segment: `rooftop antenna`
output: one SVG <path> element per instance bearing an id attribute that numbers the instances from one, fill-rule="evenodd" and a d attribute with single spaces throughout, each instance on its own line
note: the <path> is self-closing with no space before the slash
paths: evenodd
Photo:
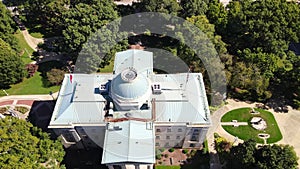
<path id="1" fill-rule="evenodd" d="M 186 90 L 186 87 L 189 79 L 189 75 L 191 71 L 191 68 L 189 68 L 187 74 L 186 79 L 185 86 L 184 90 Z"/>

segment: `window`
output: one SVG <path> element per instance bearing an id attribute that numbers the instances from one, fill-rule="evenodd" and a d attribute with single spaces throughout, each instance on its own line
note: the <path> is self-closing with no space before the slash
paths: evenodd
<path id="1" fill-rule="evenodd" d="M 171 132 L 171 128 L 169 128 L 168 127 L 167 132 Z"/>
<path id="2" fill-rule="evenodd" d="M 156 139 L 160 139 L 160 136 L 158 135 L 157 134 Z"/>
<path id="3" fill-rule="evenodd" d="M 170 147 L 169 142 L 167 142 L 166 144 L 165 142 L 165 147 Z"/>
<path id="4" fill-rule="evenodd" d="M 195 147 L 195 145 L 196 144 L 192 143 L 191 142 L 190 147 Z"/>
<path id="5" fill-rule="evenodd" d="M 71 129 L 67 130 L 64 130 L 62 134 L 62 137 L 68 142 L 77 142 L 81 140 L 80 136 L 78 134 L 75 129 Z"/>
<path id="6" fill-rule="evenodd" d="M 191 141 L 197 141 L 197 138 L 194 134 L 191 138 Z"/>
<path id="7" fill-rule="evenodd" d="M 193 133 L 196 134 L 198 134 L 199 133 L 199 129 L 194 129 Z"/>
<path id="8" fill-rule="evenodd" d="M 182 132 L 182 128 L 178 128 L 178 132 Z"/>
<path id="9" fill-rule="evenodd" d="M 170 139 L 170 136 L 166 136 L 166 139 Z"/>
<path id="10" fill-rule="evenodd" d="M 180 138 L 180 136 L 176 136 L 176 139 L 179 140 Z"/>
<path id="11" fill-rule="evenodd" d="M 118 165 L 113 165 L 113 168 L 116 169 L 122 169 L 122 167 Z"/>
<path id="12" fill-rule="evenodd" d="M 158 128 L 157 130 L 156 128 L 156 132 L 160 132 L 162 131 Z"/>
<path id="13" fill-rule="evenodd" d="M 159 142 L 155 142 L 157 143 L 154 145 L 159 146 L 160 146 Z"/>

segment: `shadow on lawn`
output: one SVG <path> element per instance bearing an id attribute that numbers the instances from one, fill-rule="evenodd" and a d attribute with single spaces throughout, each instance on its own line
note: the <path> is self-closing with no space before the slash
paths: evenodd
<path id="1" fill-rule="evenodd" d="M 209 169 L 210 167 L 210 157 L 209 153 L 204 151 L 205 150 L 198 150 L 195 154 L 195 155 L 190 158 L 187 159 L 187 163 L 181 165 L 181 169 L 196 169 L 194 168 L 203 169 Z"/>

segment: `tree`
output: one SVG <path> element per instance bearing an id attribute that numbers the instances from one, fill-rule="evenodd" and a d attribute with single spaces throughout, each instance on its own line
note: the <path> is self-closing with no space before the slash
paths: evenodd
<path id="1" fill-rule="evenodd" d="M 145 12 L 157 12 L 169 14 L 174 15 L 176 16 L 179 12 L 182 9 L 176 0 L 142 0 L 141 2 L 134 5 L 137 10 Z"/>
<path id="2" fill-rule="evenodd" d="M 48 134 L 43 132 L 39 129 L 35 127 L 30 123 L 16 118 L 7 116 L 6 118 L 0 120 L 0 143 L 0 164 L 1 168 L 11 169 L 20 168 L 30 168 L 34 169 L 45 168 L 59 168 L 60 163 L 63 159 L 64 154 L 63 146 L 59 140 L 54 141 L 50 139 Z"/>
<path id="3" fill-rule="evenodd" d="M 18 49 L 17 42 L 17 40 L 13 35 L 16 30 L 16 26 L 9 12 L 6 8 L 2 1 L 0 3 L 0 38 L 9 44 L 14 50 Z"/>
<path id="4" fill-rule="evenodd" d="M 67 11 L 70 4 L 69 0 L 54 0 L 50 2 L 45 6 L 45 8 L 43 22 L 44 22 L 43 26 L 47 33 L 52 34 L 56 36 L 60 36 L 62 35 L 62 31 L 64 27 L 64 22 L 63 13 Z"/>
<path id="5" fill-rule="evenodd" d="M 205 14 L 210 22 L 211 23 L 215 25 L 216 33 L 220 35 L 222 35 L 225 30 L 227 22 L 227 12 L 225 8 L 222 3 L 218 0 L 209 0 L 208 7 L 208 8 Z"/>
<path id="6" fill-rule="evenodd" d="M 256 148 L 256 142 L 253 140 L 248 140 L 243 143 L 239 143 L 238 145 L 231 148 L 230 152 L 230 156 L 227 162 L 227 167 L 235 169 L 235 168 L 258 169 L 269 169 L 267 168 L 274 169 L 293 169 L 297 168 L 297 162 L 298 158 L 292 146 L 286 145 L 265 145 L 261 147 Z"/>
<path id="7" fill-rule="evenodd" d="M 227 43 L 231 44 L 231 52 L 237 52 L 237 49 L 242 50 L 246 48 L 252 49 L 261 48 L 263 52 L 272 53 L 278 53 L 281 51 L 286 51 L 290 42 L 298 42 L 300 35 L 300 20 L 298 19 L 300 14 L 300 6 L 296 3 L 283 0 L 262 0 L 258 1 L 246 0 L 244 1 L 231 1 L 227 7 L 228 9 L 228 23 L 224 32 L 223 38 L 225 36 Z"/>
<path id="8" fill-rule="evenodd" d="M 50 83 L 54 85 L 58 85 L 63 81 L 65 72 L 63 70 L 57 69 L 52 69 L 48 72 L 47 73 L 47 78 Z"/>
<path id="9" fill-rule="evenodd" d="M 180 3 L 180 5 L 182 8 L 180 16 L 184 18 L 189 17 L 200 15 L 204 15 L 207 11 L 208 7 L 208 0 L 181 0 Z"/>
<path id="10" fill-rule="evenodd" d="M 272 168 L 285 169 L 283 168 L 296 169 L 297 167 L 297 162 L 298 158 L 292 146 L 286 145 L 279 145 L 273 144 L 275 145 L 265 145 L 262 147 L 256 150 L 255 155 L 257 167 L 261 169 L 266 168 Z"/>
<path id="11" fill-rule="evenodd" d="M 103 0 L 99 1 L 97 0 L 93 0 L 88 3 L 80 3 L 76 4 L 66 12 L 63 15 L 64 23 L 65 27 L 62 33 L 63 37 L 65 43 L 63 51 L 66 51 L 70 53 L 75 53 L 76 56 L 82 48 L 82 46 L 87 40 L 90 35 L 111 21 L 117 18 L 117 12 L 115 9 L 115 5 L 112 1 L 108 0 Z"/>
<path id="12" fill-rule="evenodd" d="M 23 78 L 25 74 L 24 71 L 24 66 L 22 60 L 18 57 L 16 52 L 10 47 L 8 43 L 4 42 L 0 37 L 0 83 L 0 88 L 8 88 L 9 86 L 10 85 L 21 81 Z"/>
<path id="13" fill-rule="evenodd" d="M 253 168 L 255 164 L 255 160 L 254 155 L 256 147 L 256 142 L 253 140 L 248 140 L 243 143 L 239 143 L 238 146 L 235 146 L 231 148 L 230 153 L 230 160 L 233 160 L 228 164 L 231 165 L 229 168 L 239 168 L 242 166 L 244 167 L 241 167 L 246 169 L 250 168 Z"/>
<path id="14" fill-rule="evenodd" d="M 243 99 L 256 100 L 263 101 L 271 97 L 271 93 L 267 90 L 269 85 L 269 79 L 268 75 L 263 73 L 258 67 L 257 65 L 251 63 L 249 64 L 242 62 L 236 62 L 232 67 L 230 71 L 231 73 L 231 81 L 229 82 L 229 86 L 230 86 L 232 90 L 234 90 L 233 96 Z"/>

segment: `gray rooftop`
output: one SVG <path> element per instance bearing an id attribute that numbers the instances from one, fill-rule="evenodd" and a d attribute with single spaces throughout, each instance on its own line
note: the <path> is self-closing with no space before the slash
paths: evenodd
<path id="1" fill-rule="evenodd" d="M 155 163 L 155 143 L 154 145 L 155 140 L 153 127 L 151 123 L 136 121 L 128 120 L 130 121 L 126 121 L 114 123 L 108 123 L 104 143 L 102 160 L 102 164 L 128 162 L 147 163 L 151 164 Z"/>
<path id="2" fill-rule="evenodd" d="M 60 90 L 59 94 L 49 127 L 92 124 L 105 124 L 105 105 L 110 99 L 111 94 L 107 95 L 100 94 L 99 87 L 104 84 L 108 86 L 110 91 L 119 96 L 118 98 L 125 100 L 121 105 L 131 102 L 134 103 L 144 99 L 148 104 L 148 109 L 138 110 L 140 109 L 130 110 L 117 110 L 111 111 L 113 114 L 113 118 L 118 118 L 131 117 L 143 119 L 150 119 L 156 117 L 151 121 L 158 122 L 174 122 L 196 124 L 204 124 L 209 125 L 210 121 L 208 105 L 201 73 L 158 74 L 153 74 L 153 57 L 151 52 L 139 50 L 128 50 L 116 54 L 114 70 L 114 74 L 66 74 Z M 154 83 L 161 84 L 161 94 L 153 94 L 149 91 Z M 119 76 L 129 68 L 134 71 L 125 74 L 125 78 L 132 78 L 130 82 L 126 82 Z M 120 101 L 114 100 L 115 104 Z M 152 102 L 155 102 L 155 109 Z M 136 71 L 136 75 L 132 74 Z"/>

